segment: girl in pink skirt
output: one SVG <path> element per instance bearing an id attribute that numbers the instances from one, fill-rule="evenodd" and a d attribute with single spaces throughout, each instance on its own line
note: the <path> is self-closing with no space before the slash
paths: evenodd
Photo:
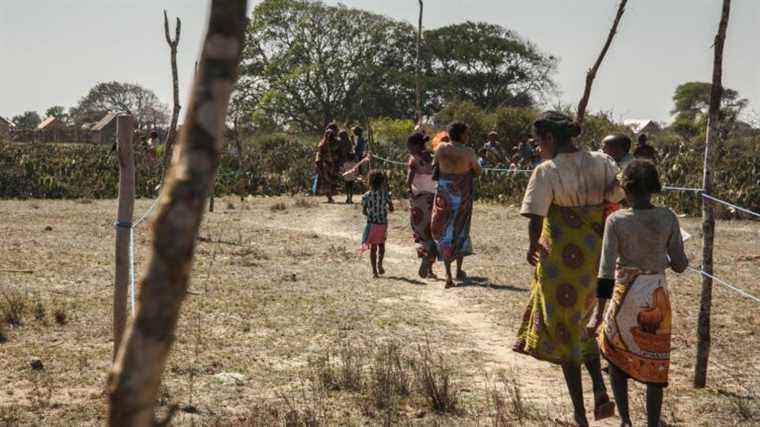
<path id="1" fill-rule="evenodd" d="M 388 212 L 393 212 L 394 208 L 392 203 L 390 194 L 385 188 L 385 176 L 380 170 L 372 170 L 369 175 L 370 191 L 364 194 L 362 198 L 363 213 L 367 218 L 367 223 L 364 229 L 362 241 L 362 247 L 360 253 L 365 253 L 369 248 L 373 276 L 376 278 L 385 273 L 383 266 L 383 262 L 385 251 L 385 243 L 387 234 Z"/>

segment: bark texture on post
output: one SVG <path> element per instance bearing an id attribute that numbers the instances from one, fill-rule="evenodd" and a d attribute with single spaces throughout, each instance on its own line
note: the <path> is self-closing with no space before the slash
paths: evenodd
<path id="1" fill-rule="evenodd" d="M 421 78 L 420 59 L 421 55 L 422 33 L 423 9 L 423 0 L 419 0 L 419 10 L 418 31 L 417 36 L 416 59 L 416 123 L 419 125 L 422 119 L 421 94 L 422 90 L 421 85 Z"/>
<path id="2" fill-rule="evenodd" d="M 121 346 L 108 381 L 109 403 L 109 425 L 114 426 L 148 426 L 154 422 L 154 408 L 163 370 L 173 341 L 181 306 L 187 291 L 198 230 L 203 217 L 203 210 L 217 168 L 222 145 L 224 124 L 230 97 L 237 76 L 246 25 L 246 0 L 212 0 L 207 33 L 203 44 L 201 57 L 182 131 L 161 196 L 159 208 L 152 226 L 152 251 L 147 272 L 142 280 L 136 317 L 129 328 Z"/>
<path id="3" fill-rule="evenodd" d="M 180 39 L 181 31 L 181 22 L 180 18 L 176 18 L 175 34 L 174 39 L 171 38 L 170 33 L 168 18 L 166 10 L 164 10 L 164 29 L 165 39 L 170 49 L 170 56 L 173 87 L 173 106 L 170 126 L 167 132 L 164 144 L 164 153 L 162 161 L 165 172 L 167 167 L 176 135 L 176 129 L 181 108 L 179 101 L 179 89 L 177 63 L 177 50 Z"/>
<path id="4" fill-rule="evenodd" d="M 731 0 L 724 0 L 719 28 L 714 43 L 714 54 L 712 82 L 703 169 L 703 194 L 712 194 L 713 184 L 713 152 L 718 141 L 720 120 L 720 108 L 723 90 L 722 80 L 723 53 L 730 12 Z M 697 356 L 694 379 L 694 387 L 701 388 L 706 386 L 711 339 L 710 334 L 710 320 L 713 280 L 703 274 L 698 325 L 698 335 Z M 703 197 L 703 255 L 702 268 L 707 274 L 713 275 L 713 249 L 715 220 L 712 202 Z"/>
<path id="5" fill-rule="evenodd" d="M 119 166 L 119 186 L 117 212 L 115 252 L 115 276 L 113 300 L 113 359 L 115 359 L 125 330 L 127 317 L 127 302 L 128 288 L 130 281 L 130 237 L 133 218 L 135 193 L 135 172 L 134 153 L 132 141 L 134 129 L 134 121 L 130 115 L 123 114 L 116 117 L 117 151 Z"/>
<path id="6" fill-rule="evenodd" d="M 602 50 L 599 55 L 592 68 L 588 70 L 586 77 L 585 87 L 583 95 L 578 105 L 576 117 L 576 122 L 581 126 L 585 117 L 586 110 L 590 97 L 593 82 L 600 67 L 611 45 L 613 39 L 616 33 L 621 19 L 625 11 L 627 0 L 621 0 L 614 21 Z"/>

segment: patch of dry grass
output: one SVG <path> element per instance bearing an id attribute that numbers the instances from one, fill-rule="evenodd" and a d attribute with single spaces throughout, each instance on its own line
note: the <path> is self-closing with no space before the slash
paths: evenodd
<path id="1" fill-rule="evenodd" d="M 479 341 L 425 300 L 426 291 L 442 283 L 418 281 L 406 211 L 392 213 L 385 279 L 370 280 L 369 261 L 356 255 L 364 217 L 351 206 L 318 204 L 310 199 L 265 198 L 244 202 L 239 209 L 220 210 L 207 216 L 202 228 L 191 285 L 161 390 L 159 416 L 178 406 L 174 425 L 397 425 L 536 425 L 569 416 L 569 398 L 545 402 L 517 378 L 526 372 L 510 374 L 485 388 L 483 371 L 495 376 L 493 362 L 481 349 L 490 343 Z M 106 414 L 102 382 L 111 361 L 111 305 L 115 201 L 95 201 L 86 205 L 72 201 L 1 201 L 0 267 L 9 270 L 34 270 L 34 274 L 0 273 L 0 293 L 27 295 L 21 313 L 22 327 L 5 327 L 8 340 L 1 344 L 0 424 L 102 425 Z M 760 315 L 752 304 L 716 286 L 713 313 L 713 346 L 708 389 L 691 389 L 700 278 L 672 273 L 669 278 L 675 306 L 671 385 L 666 392 L 664 418 L 671 425 L 688 425 L 697 419 L 709 425 L 752 425 L 760 423 L 757 392 L 760 379 L 754 348 L 760 347 Z M 477 255 L 466 260 L 465 269 L 474 280 L 447 293 L 461 302 L 456 310 L 484 313 L 495 331 L 509 338 L 516 332 L 527 298 L 531 271 L 523 259 L 526 226 L 516 210 L 493 204 L 477 204 L 473 224 L 473 239 Z M 760 224 L 719 222 L 716 256 L 717 274 L 760 295 L 760 261 Z M 145 269 L 150 243 L 147 226 L 136 232 L 138 274 Z M 686 245 L 693 261 L 699 259 L 699 222 L 682 219 L 684 228 L 696 237 Z M 643 388 L 631 384 L 632 411 L 639 421 L 643 413 Z M 30 369 L 29 360 L 36 357 L 45 364 L 42 372 Z M 140 200 L 135 212 L 142 212 L 151 202 Z M 426 358 L 416 347 L 429 342 Z M 436 408 L 457 409 L 437 415 Z M 556 368 L 558 390 L 564 387 Z M 314 373 L 324 369 L 322 380 Z"/>

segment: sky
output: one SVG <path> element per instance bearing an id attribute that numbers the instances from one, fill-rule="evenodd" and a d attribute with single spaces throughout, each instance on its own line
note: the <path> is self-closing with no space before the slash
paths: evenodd
<path id="1" fill-rule="evenodd" d="M 97 82 L 114 80 L 138 83 L 153 90 L 168 105 L 171 101 L 171 77 L 168 48 L 164 40 L 162 10 L 166 8 L 171 18 L 178 15 L 183 21 L 178 57 L 180 78 L 181 103 L 185 102 L 192 72 L 203 34 L 208 1 L 195 0 L 0 0 L 0 56 L 2 64 L 0 83 L 0 116 L 11 117 L 27 110 L 43 111 L 53 105 L 73 106 Z M 596 78 L 590 102 L 591 110 L 611 112 L 616 119 L 642 119 L 671 120 L 672 96 L 676 85 L 689 81 L 710 81 L 712 73 L 712 45 L 719 19 L 721 0 L 630 0 L 618 34 Z M 559 57 L 560 61 L 555 78 L 561 92 L 547 100 L 549 104 L 563 103 L 575 105 L 582 94 L 586 72 L 600 52 L 617 8 L 617 0 L 425 0 L 424 27 L 429 28 L 466 21 L 483 21 L 504 26 L 537 44 L 544 51 Z M 748 110 L 760 112 L 760 26 L 760 0 L 734 0 L 725 51 L 724 86 L 735 89 L 750 101 Z M 364 9 L 408 22 L 416 22 L 418 10 L 416 0 L 342 0 L 346 6 Z M 260 1 L 248 1 L 252 9 Z"/>

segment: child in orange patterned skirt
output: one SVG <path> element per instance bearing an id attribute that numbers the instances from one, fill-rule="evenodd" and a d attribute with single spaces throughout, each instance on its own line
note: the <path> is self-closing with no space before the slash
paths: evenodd
<path id="1" fill-rule="evenodd" d="M 394 208 L 390 194 L 385 188 L 385 176 L 381 170 L 371 170 L 369 176 L 369 182 L 371 189 L 363 195 L 362 200 L 363 213 L 367 218 L 367 223 L 364 229 L 360 254 L 370 250 L 370 259 L 374 277 L 376 278 L 385 273 L 383 266 L 383 261 L 385 253 L 385 243 L 387 234 L 388 212 L 393 212 Z"/>
<path id="2" fill-rule="evenodd" d="M 628 392 L 627 379 L 631 378 L 647 385 L 646 400 L 648 426 L 659 426 L 664 387 L 668 385 L 672 314 L 665 271 L 668 267 L 681 274 L 688 266 L 678 219 L 670 209 L 652 205 L 652 194 L 662 191 L 655 164 L 646 160 L 633 160 L 624 170 L 620 180 L 630 207 L 616 211 L 607 218 L 604 234 L 597 291 L 598 303 L 586 330 L 591 335 L 595 335 L 601 326 L 601 332 L 597 338 L 601 354 L 608 361 L 612 387 L 623 426 L 631 426 L 628 404 Z M 605 304 L 611 299 L 611 303 L 605 312 Z"/>

